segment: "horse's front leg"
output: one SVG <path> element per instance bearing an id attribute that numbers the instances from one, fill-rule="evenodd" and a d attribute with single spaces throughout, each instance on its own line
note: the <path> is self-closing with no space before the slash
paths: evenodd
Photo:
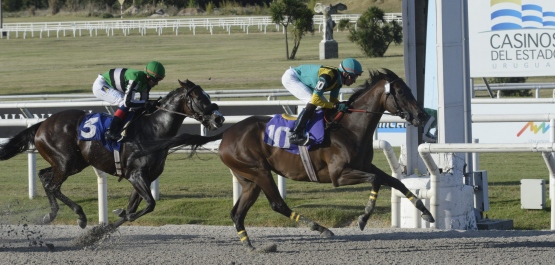
<path id="1" fill-rule="evenodd" d="M 370 215 L 374 207 L 377 196 L 377 192 L 382 184 L 396 189 L 403 193 L 406 197 L 416 208 L 422 212 L 421 216 L 424 220 L 432 223 L 436 221 L 434 219 L 429 211 L 425 206 L 422 201 L 407 188 L 400 180 L 389 175 L 373 165 L 371 165 L 370 171 L 375 173 L 375 179 L 373 184 L 373 190 L 368 202 L 364 215 L 359 216 L 358 220 L 360 229 L 363 230 Z"/>
<path id="2" fill-rule="evenodd" d="M 364 183 L 372 183 L 372 188 L 371 193 L 369 199 L 365 208 L 365 214 L 358 216 L 358 224 L 360 229 L 363 230 L 367 223 L 374 209 L 380 187 L 381 187 L 381 183 L 379 182 L 376 174 L 369 173 L 358 170 L 355 170 L 351 168 L 344 168 L 336 182 L 338 186 L 350 185 L 354 185 Z"/>
<path id="3" fill-rule="evenodd" d="M 112 212 L 120 217 L 124 218 L 129 214 L 135 213 L 137 210 L 139 205 L 142 200 L 142 198 L 141 198 L 136 190 L 133 190 L 130 196 L 127 208 L 127 211 L 122 208 L 117 209 Z"/>
<path id="4" fill-rule="evenodd" d="M 150 186 L 151 182 L 147 180 L 147 176 L 145 171 L 131 173 L 129 180 L 135 190 L 131 195 L 128 206 L 128 212 L 119 213 L 119 216 L 123 218 L 127 221 L 133 221 L 148 213 L 153 211 L 156 205 L 156 203 L 150 191 Z M 145 200 L 147 204 L 145 208 L 138 212 L 135 212 L 138 207 L 139 203 L 141 202 L 141 198 Z"/>

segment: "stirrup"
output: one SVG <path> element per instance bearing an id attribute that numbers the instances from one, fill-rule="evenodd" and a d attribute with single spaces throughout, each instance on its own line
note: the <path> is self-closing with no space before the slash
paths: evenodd
<path id="1" fill-rule="evenodd" d="M 293 144 L 300 146 L 302 146 L 307 145 L 310 139 L 308 133 L 307 133 L 303 136 L 305 137 L 296 134 L 292 136 L 289 140 L 290 143 Z"/>
<path id="2" fill-rule="evenodd" d="M 116 135 L 107 132 L 106 134 L 105 132 L 105 139 L 111 141 L 119 142 L 123 140 L 124 138 L 124 136 L 120 134 Z"/>

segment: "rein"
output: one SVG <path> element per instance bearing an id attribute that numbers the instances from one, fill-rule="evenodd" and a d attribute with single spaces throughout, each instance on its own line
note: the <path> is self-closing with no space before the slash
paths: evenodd
<path id="1" fill-rule="evenodd" d="M 180 115 L 187 117 L 192 117 L 188 115 L 187 114 L 171 110 L 158 106 L 156 106 L 156 108 L 164 111 Z"/>
<path id="2" fill-rule="evenodd" d="M 356 109 L 350 108 L 345 111 L 339 111 L 331 121 L 327 120 L 325 116 L 326 125 L 326 129 L 329 128 L 333 128 L 339 126 L 339 122 L 343 117 L 345 113 L 349 113 L 353 112 L 371 114 L 376 114 L 396 116 L 400 117 L 404 119 L 408 113 L 403 112 L 399 106 L 397 98 L 395 94 L 391 92 L 391 84 L 403 79 L 398 78 L 390 82 L 386 80 L 386 84 L 384 86 L 384 92 L 386 95 L 386 100 L 387 102 L 387 97 L 392 96 L 394 100 L 395 107 L 397 108 L 397 113 L 387 113 L 383 112 L 369 111 L 362 109 Z"/>

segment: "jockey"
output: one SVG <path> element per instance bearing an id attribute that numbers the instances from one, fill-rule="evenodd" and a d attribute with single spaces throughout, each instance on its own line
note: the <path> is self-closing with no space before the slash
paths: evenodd
<path id="1" fill-rule="evenodd" d="M 121 131 L 126 115 L 131 109 L 135 109 L 151 104 L 148 100 L 150 90 L 155 86 L 165 77 L 165 68 L 160 62 L 154 61 L 150 61 L 146 66 L 144 71 L 125 68 L 116 68 L 99 75 L 92 87 L 93 93 L 96 97 L 109 103 L 118 105 L 118 109 L 115 113 L 112 121 L 104 136 L 108 140 L 122 141 Z M 140 95 L 140 99 L 136 99 L 136 94 Z"/>
<path id="2" fill-rule="evenodd" d="M 297 67 L 286 70 L 282 78 L 282 83 L 285 88 L 300 100 L 307 104 L 304 109 L 299 115 L 289 140 L 291 144 L 300 145 L 306 145 L 309 139 L 306 135 L 305 130 L 306 125 L 315 111 L 317 107 L 329 109 L 335 108 L 342 111 L 346 111 L 348 107 L 345 103 L 340 103 L 338 99 L 339 91 L 343 84 L 349 86 L 356 82 L 357 77 L 362 74 L 362 66 L 356 59 L 348 58 L 341 62 L 338 68 L 329 66 L 315 65 L 301 65 Z M 328 101 L 323 95 L 326 91 L 330 91 L 330 100 Z"/>

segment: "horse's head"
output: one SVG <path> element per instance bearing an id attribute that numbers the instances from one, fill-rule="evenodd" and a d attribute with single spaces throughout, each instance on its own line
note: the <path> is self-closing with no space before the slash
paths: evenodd
<path id="1" fill-rule="evenodd" d="M 216 104 L 211 102 L 210 97 L 201 87 L 188 80 L 184 82 L 178 80 L 182 88 L 185 89 L 184 98 L 185 102 L 183 111 L 186 115 L 195 119 L 202 123 L 207 128 L 210 130 L 214 130 L 221 127 L 224 123 L 225 119 L 219 111 L 219 106 Z"/>
<path id="2" fill-rule="evenodd" d="M 410 89 L 403 80 L 394 73 L 387 69 L 383 69 L 383 72 L 379 71 L 370 71 L 370 80 L 363 85 L 350 97 L 349 102 L 358 105 L 358 108 L 367 108 L 368 113 L 382 113 L 386 110 L 395 116 L 399 116 L 415 126 L 421 126 L 428 120 L 428 115 L 421 106 L 419 106 Z"/>
<path id="3" fill-rule="evenodd" d="M 383 92 L 382 97 L 384 108 L 392 114 L 401 117 L 410 123 L 415 126 L 423 126 L 429 117 L 422 107 L 418 104 L 412 93 L 411 89 L 407 86 L 405 82 L 394 73 L 387 69 L 383 69 L 385 73 L 381 73 L 385 81 L 383 84 Z"/>

